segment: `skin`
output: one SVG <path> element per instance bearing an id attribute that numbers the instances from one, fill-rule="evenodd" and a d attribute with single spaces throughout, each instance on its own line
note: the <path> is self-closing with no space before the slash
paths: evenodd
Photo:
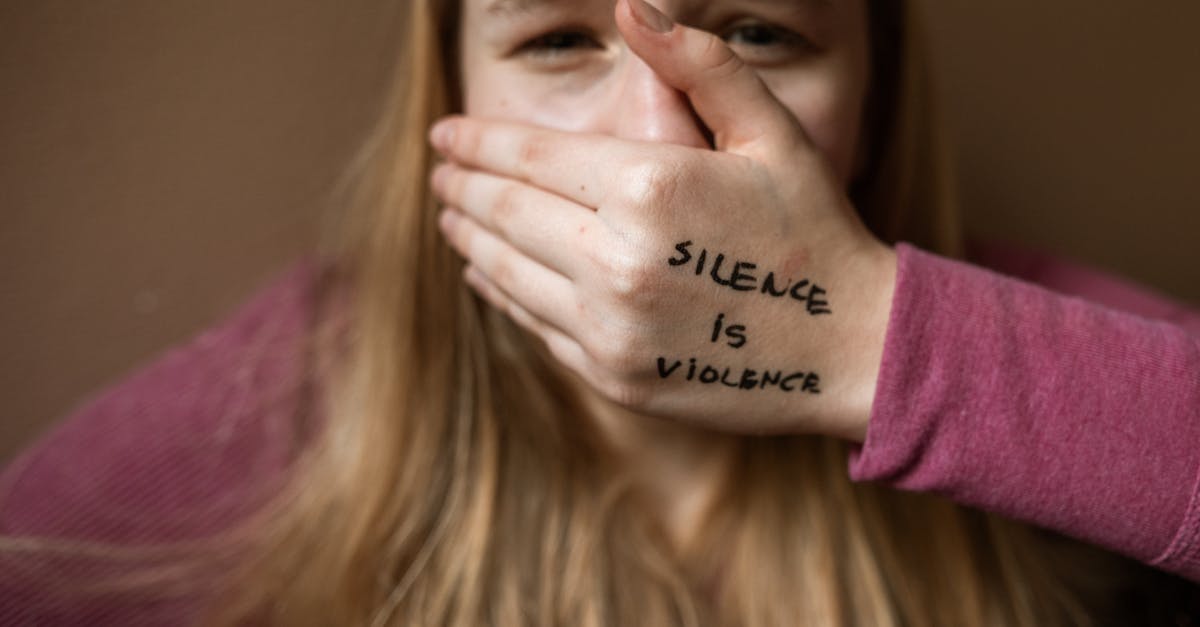
<path id="1" fill-rule="evenodd" d="M 521 13 L 490 9 L 497 0 L 465 0 L 460 36 L 465 113 L 472 116 L 519 121 L 562 130 L 601 133 L 627 139 L 705 147 L 707 143 L 687 100 L 632 52 L 617 30 L 612 0 L 550 0 Z M 819 1 L 793 0 L 660 0 L 654 4 L 676 21 L 720 35 L 759 75 L 776 98 L 796 117 L 820 152 L 827 157 L 843 184 L 849 184 L 860 139 L 862 111 L 869 78 L 867 29 L 864 0 L 842 1 L 822 6 Z"/>
<path id="2" fill-rule="evenodd" d="M 817 432 L 862 442 L 866 433 L 895 277 L 895 253 L 865 230 L 844 193 L 863 160 L 861 119 L 870 73 L 864 0 L 660 0 L 656 10 L 630 0 L 554 0 L 529 3 L 464 0 L 460 34 L 465 116 L 444 121 L 431 131 L 431 142 L 447 161 L 432 173 L 432 186 L 447 208 L 440 219 L 447 241 L 467 259 L 466 280 L 482 296 L 541 339 L 587 392 L 597 420 L 662 500 L 668 527 L 685 543 L 727 460 L 727 441 L 714 432 L 771 433 Z M 669 261 L 686 240 L 694 257 L 702 247 L 756 264 L 757 286 L 768 269 L 827 287 L 830 315 L 811 315 L 799 301 L 769 298 L 758 291 L 733 291 Z M 820 373 L 819 394 L 788 394 L 776 389 L 745 390 L 684 380 L 683 369 L 664 379 L 657 356 L 733 368 L 779 368 Z M 717 313 L 745 328 L 746 345 L 738 348 L 709 339 Z"/>

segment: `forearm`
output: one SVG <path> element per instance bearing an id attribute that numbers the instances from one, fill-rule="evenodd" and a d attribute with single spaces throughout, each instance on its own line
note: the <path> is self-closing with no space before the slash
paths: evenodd
<path id="1" fill-rule="evenodd" d="M 871 420 L 864 445 L 851 458 L 851 476 L 858 480 L 880 480 L 905 489 L 937 492 L 962 502 L 1061 531 L 1195 578 L 1200 577 L 1197 553 L 1197 476 L 1200 469 L 1200 344 L 1178 327 L 1125 314 L 900 245 L 896 293 Z"/>

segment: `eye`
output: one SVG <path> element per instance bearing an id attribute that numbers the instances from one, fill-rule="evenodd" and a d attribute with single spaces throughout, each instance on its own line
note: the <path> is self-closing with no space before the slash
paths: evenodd
<path id="1" fill-rule="evenodd" d="M 596 39 L 586 32 L 580 31 L 565 30 L 547 33 L 529 40 L 519 46 L 515 53 L 536 59 L 547 60 L 557 60 L 561 58 L 591 50 L 599 50 L 603 47 Z"/>
<path id="2" fill-rule="evenodd" d="M 781 63 L 792 60 L 802 55 L 815 52 L 816 48 L 808 38 L 790 29 L 762 22 L 745 22 L 729 27 L 720 36 L 747 62 L 766 65 Z"/>

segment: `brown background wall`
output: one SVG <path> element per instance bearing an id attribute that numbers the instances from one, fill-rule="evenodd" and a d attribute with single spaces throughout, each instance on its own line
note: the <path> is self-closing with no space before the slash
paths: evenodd
<path id="1" fill-rule="evenodd" d="M 92 391 L 212 322 L 313 241 L 315 216 L 325 207 L 327 191 L 371 117 L 393 23 L 375 0 L 282 0 L 185 2 L 165 0 L 38 1 L 0 3 L 0 343 L 1 461 Z M 928 20 L 948 119 L 958 148 L 968 224 L 973 232 L 1035 244 L 1127 275 L 1185 300 L 1200 303 L 1200 192 L 1193 183 L 1200 158 L 1200 79 L 1200 47 L 1189 29 L 1200 20 L 1200 3 L 1164 0 L 1151 6 L 1110 0 L 1007 1 L 938 4 Z"/>

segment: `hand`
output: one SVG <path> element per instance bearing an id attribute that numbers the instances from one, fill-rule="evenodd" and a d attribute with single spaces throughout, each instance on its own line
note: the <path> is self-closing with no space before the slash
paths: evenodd
<path id="1" fill-rule="evenodd" d="M 440 222 L 451 245 L 468 260 L 464 278 L 488 301 L 545 342 L 554 356 L 607 398 L 633 410 L 739 432 L 819 432 L 860 441 L 865 436 L 896 274 L 894 252 L 865 229 L 831 170 L 792 115 L 718 37 L 671 23 L 665 33 L 648 25 L 657 12 L 636 0 L 622 0 L 617 7 L 617 24 L 629 47 L 668 83 L 683 92 L 714 137 L 716 151 L 555 131 L 517 124 L 460 117 L 443 120 L 430 133 L 435 148 L 448 160 L 433 173 L 433 188 L 446 206 Z"/>

